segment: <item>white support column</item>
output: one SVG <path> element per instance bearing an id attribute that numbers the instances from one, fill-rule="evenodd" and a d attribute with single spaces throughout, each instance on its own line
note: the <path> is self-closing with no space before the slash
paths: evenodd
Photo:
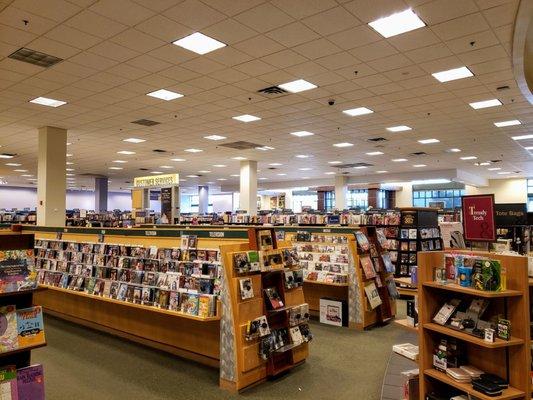
<path id="1" fill-rule="evenodd" d="M 208 212 L 209 196 L 209 187 L 207 186 L 201 185 L 203 186 L 198 186 L 199 208 L 199 214 L 207 214 Z"/>
<path id="2" fill-rule="evenodd" d="M 66 192 L 66 154 L 67 132 L 65 129 L 47 126 L 38 129 L 38 193 L 37 216 L 37 224 L 41 226 L 65 226 Z"/>
<path id="3" fill-rule="evenodd" d="M 247 213 L 254 216 L 257 215 L 257 161 L 241 161 L 240 168 L 240 201 L 239 210 L 247 210 Z"/>
<path id="4" fill-rule="evenodd" d="M 347 182 L 348 178 L 345 176 L 335 176 L 335 209 L 341 211 L 346 208 L 346 202 L 348 189 Z"/>

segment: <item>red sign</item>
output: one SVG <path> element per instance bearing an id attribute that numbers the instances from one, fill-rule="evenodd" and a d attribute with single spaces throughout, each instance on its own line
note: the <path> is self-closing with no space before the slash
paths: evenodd
<path id="1" fill-rule="evenodd" d="M 494 217 L 494 194 L 488 194 L 486 195 L 482 195 L 462 196 L 462 203 L 463 225 L 465 239 L 472 241 L 496 241 Z"/>

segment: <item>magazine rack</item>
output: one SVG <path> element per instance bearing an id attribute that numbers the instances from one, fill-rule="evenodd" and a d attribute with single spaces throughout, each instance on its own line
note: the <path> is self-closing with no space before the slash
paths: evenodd
<path id="1" fill-rule="evenodd" d="M 3 365 L 15 365 L 17 369 L 30 366 L 31 362 L 31 350 L 46 346 L 46 342 L 31 346 L 19 348 L 8 352 L 0 353 L 0 363 Z M 9 232 L 0 232 L 0 251 L 9 250 L 25 250 L 34 248 L 34 234 L 24 234 Z M 30 307 L 34 305 L 33 301 L 34 293 L 44 289 L 34 289 L 15 292 L 0 293 L 0 306 L 15 305 L 17 309 L 21 309 Z"/>
<path id="2" fill-rule="evenodd" d="M 284 283 L 285 279 L 283 266 L 266 271 L 244 274 L 238 274 L 234 266 L 234 254 L 251 250 L 257 250 L 256 229 L 250 228 L 249 233 L 250 242 L 246 244 L 224 245 L 220 247 L 225 276 L 225 290 L 222 295 L 221 345 L 220 382 L 221 387 L 231 391 L 237 391 L 289 370 L 305 361 L 308 355 L 308 342 L 276 352 L 265 361 L 260 355 L 260 338 L 246 340 L 246 329 L 249 322 L 264 315 L 266 316 L 271 330 L 289 326 L 287 309 L 305 303 L 302 286 L 286 290 Z M 273 311 L 268 309 L 265 298 L 264 288 L 275 287 L 281 299 L 284 303 L 284 307 Z M 243 278 L 251 278 L 254 296 L 243 301 L 240 294 L 240 285 L 239 280 Z M 273 239 L 273 245 L 277 246 L 277 242 Z"/>
<path id="3" fill-rule="evenodd" d="M 435 390 L 449 391 L 450 386 L 479 399 L 531 399 L 530 352 L 529 295 L 527 269 L 528 261 L 526 256 L 509 256 L 483 252 L 454 251 L 454 253 L 486 257 L 500 261 L 502 268 L 506 268 L 507 284 L 506 290 L 497 292 L 483 291 L 454 284 L 440 284 L 434 281 L 435 268 L 444 266 L 444 252 L 422 252 L 418 253 L 419 267 L 419 357 L 420 379 L 420 398 L 425 398 L 428 393 Z M 489 309 L 495 314 L 501 314 L 511 322 L 511 336 L 508 341 L 496 338 L 494 342 L 487 342 L 483 339 L 433 322 L 433 318 L 445 301 L 454 298 L 469 300 L 482 298 L 490 300 Z M 504 389 L 502 396 L 490 397 L 473 389 L 471 383 L 459 383 L 445 374 L 433 368 L 433 353 L 441 338 L 453 338 L 465 343 L 468 363 L 486 372 L 491 373 L 508 380 L 510 388 Z"/>

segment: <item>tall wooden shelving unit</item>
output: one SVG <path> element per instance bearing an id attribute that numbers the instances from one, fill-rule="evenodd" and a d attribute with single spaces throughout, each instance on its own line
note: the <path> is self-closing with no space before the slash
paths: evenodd
<path id="1" fill-rule="evenodd" d="M 418 253 L 419 267 L 419 340 L 420 398 L 424 398 L 430 392 L 440 388 L 453 387 L 476 398 L 484 400 L 495 399 L 531 399 L 530 356 L 530 339 L 529 294 L 527 270 L 527 257 L 501 255 L 483 252 L 462 252 L 466 254 L 486 257 L 499 260 L 507 272 L 507 290 L 499 292 L 482 291 L 451 284 L 442 285 L 434 281 L 434 268 L 444 266 L 444 252 L 422 252 Z M 452 298 L 469 299 L 482 298 L 490 300 L 488 312 L 492 314 L 502 314 L 511 321 L 511 340 L 505 341 L 497 338 L 493 344 L 471 335 L 431 322 L 433 318 L 445 301 Z M 435 348 L 442 337 L 451 337 L 466 343 L 466 350 L 468 363 L 486 372 L 497 375 L 509 381 L 510 387 L 504 390 L 502 396 L 490 397 L 477 391 L 468 383 L 460 383 L 432 367 L 432 360 Z"/>
<path id="2" fill-rule="evenodd" d="M 252 273 L 244 275 L 237 274 L 233 265 L 233 257 L 234 253 L 258 249 L 255 243 L 255 236 L 251 231 L 249 244 L 224 245 L 220 246 L 228 296 L 223 298 L 223 311 L 221 331 L 221 357 L 220 386 L 231 391 L 237 391 L 258 383 L 270 377 L 278 375 L 304 362 L 309 353 L 308 343 L 303 343 L 286 351 L 275 353 L 267 360 L 263 360 L 260 355 L 260 339 L 246 340 L 246 326 L 248 322 L 266 314 L 270 329 L 288 326 L 287 313 L 289 308 L 305 303 L 302 286 L 287 290 L 284 286 L 284 268 L 277 268 L 269 271 Z M 263 288 L 275 286 L 284 304 L 283 309 L 276 311 L 269 311 L 265 301 Z M 254 296 L 250 299 L 242 300 L 240 296 L 239 279 L 251 277 Z M 284 247 L 283 241 L 278 244 L 274 240 L 274 248 L 280 248 Z M 254 227 L 249 229 L 254 232 Z"/>

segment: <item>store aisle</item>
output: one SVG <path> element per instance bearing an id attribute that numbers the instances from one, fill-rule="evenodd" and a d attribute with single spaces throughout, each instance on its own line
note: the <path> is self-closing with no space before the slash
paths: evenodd
<path id="1" fill-rule="evenodd" d="M 218 371 L 104 334 L 51 317 L 46 317 L 45 324 L 48 347 L 34 351 L 33 362 L 44 363 L 47 400 L 100 400 L 125 399 L 129 400 L 198 399 L 206 400 L 237 398 L 218 388 Z M 315 336 L 308 361 L 303 365 L 284 377 L 258 386 L 242 393 L 239 397 L 247 399 L 331 399 L 334 393 L 336 400 L 351 399 L 375 400 L 380 398 L 382 380 L 392 346 L 404 331 L 393 324 L 366 332 L 359 332 L 331 327 L 312 322 L 311 328 Z"/>

